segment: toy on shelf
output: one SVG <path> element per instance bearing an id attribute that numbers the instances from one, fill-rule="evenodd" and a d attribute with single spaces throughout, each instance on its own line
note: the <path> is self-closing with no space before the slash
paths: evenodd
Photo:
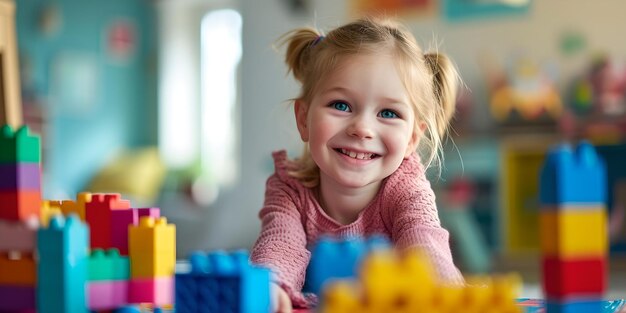
<path id="1" fill-rule="evenodd" d="M 490 104 L 491 114 L 496 121 L 505 124 L 521 123 L 528 124 L 540 122 L 544 119 L 554 121 L 560 116 L 563 110 L 563 106 L 555 84 L 556 78 L 555 72 L 552 67 L 542 65 L 526 56 L 517 56 L 508 69 L 497 68 L 493 64 L 493 58 L 484 58 L 480 61 L 486 64 L 482 67 L 487 69 L 487 80 L 490 90 Z"/>
<path id="2" fill-rule="evenodd" d="M 176 274 L 176 312 L 183 313 L 218 312 L 253 313 L 270 312 L 270 270 L 250 265 L 247 252 L 237 251 L 230 254 L 220 251 L 215 251 L 207 254 L 203 252 L 195 252 L 189 257 L 190 269 Z"/>
<path id="3" fill-rule="evenodd" d="M 568 145 L 561 145 L 550 151 L 541 172 L 540 195 L 541 206 L 540 219 L 540 229 L 544 293 L 547 300 L 547 312 L 602 312 L 602 300 L 606 287 L 607 255 L 608 251 L 606 197 L 606 168 L 603 160 L 599 157 L 591 144 L 583 141 L 574 150 Z"/>

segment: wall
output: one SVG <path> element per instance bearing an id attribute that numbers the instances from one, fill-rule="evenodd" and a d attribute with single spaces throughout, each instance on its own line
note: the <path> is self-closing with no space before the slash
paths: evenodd
<path id="1" fill-rule="evenodd" d="M 74 198 L 76 193 L 82 190 L 89 179 L 115 152 L 125 147 L 156 144 L 156 53 L 154 35 L 154 14 L 150 2 L 137 0 L 86 1 L 82 0 L 63 0 L 55 1 L 33 0 L 21 0 L 17 3 L 16 20 L 22 70 L 22 85 L 29 96 L 24 98 L 43 110 L 44 122 L 44 148 L 43 152 L 44 182 L 44 197 L 52 199 Z M 120 19 L 129 21 L 136 31 L 134 50 L 126 57 L 116 57 L 108 52 L 106 36 L 108 27 Z M 59 20 L 57 29 L 48 33 L 42 32 L 40 27 L 43 10 L 51 5 L 57 9 Z"/>

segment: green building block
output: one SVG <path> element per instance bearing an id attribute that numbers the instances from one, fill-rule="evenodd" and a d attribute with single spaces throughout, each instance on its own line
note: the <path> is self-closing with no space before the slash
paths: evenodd
<path id="1" fill-rule="evenodd" d="M 128 257 L 124 256 L 120 256 L 119 251 L 114 248 L 106 251 L 99 249 L 93 250 L 89 258 L 89 270 L 88 281 L 101 281 L 124 280 L 128 280 L 130 277 L 130 266 Z"/>
<path id="2" fill-rule="evenodd" d="M 16 163 L 20 162 L 27 163 L 40 163 L 41 156 L 40 147 L 40 140 L 39 136 L 31 135 L 27 126 L 22 126 L 15 133 L 9 125 L 3 125 L 0 131 L 0 163 Z"/>

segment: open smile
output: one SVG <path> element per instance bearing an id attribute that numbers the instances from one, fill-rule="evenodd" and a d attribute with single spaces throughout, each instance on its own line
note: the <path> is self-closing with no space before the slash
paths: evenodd
<path id="1" fill-rule="evenodd" d="M 335 148 L 334 150 L 339 153 L 351 158 L 359 160 L 369 160 L 374 159 L 380 157 L 380 155 L 374 153 L 362 152 L 358 152 L 342 148 Z"/>

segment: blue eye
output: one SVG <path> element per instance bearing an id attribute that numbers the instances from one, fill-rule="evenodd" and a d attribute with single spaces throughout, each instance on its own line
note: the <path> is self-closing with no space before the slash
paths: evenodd
<path id="1" fill-rule="evenodd" d="M 386 109 L 384 110 L 383 110 L 379 113 L 380 117 L 385 118 L 398 118 L 399 116 L 395 112 L 391 110 Z"/>
<path id="2" fill-rule="evenodd" d="M 349 112 L 350 110 L 350 108 L 348 104 L 344 102 L 340 101 L 336 101 L 331 104 L 333 108 L 337 110 Z"/>

